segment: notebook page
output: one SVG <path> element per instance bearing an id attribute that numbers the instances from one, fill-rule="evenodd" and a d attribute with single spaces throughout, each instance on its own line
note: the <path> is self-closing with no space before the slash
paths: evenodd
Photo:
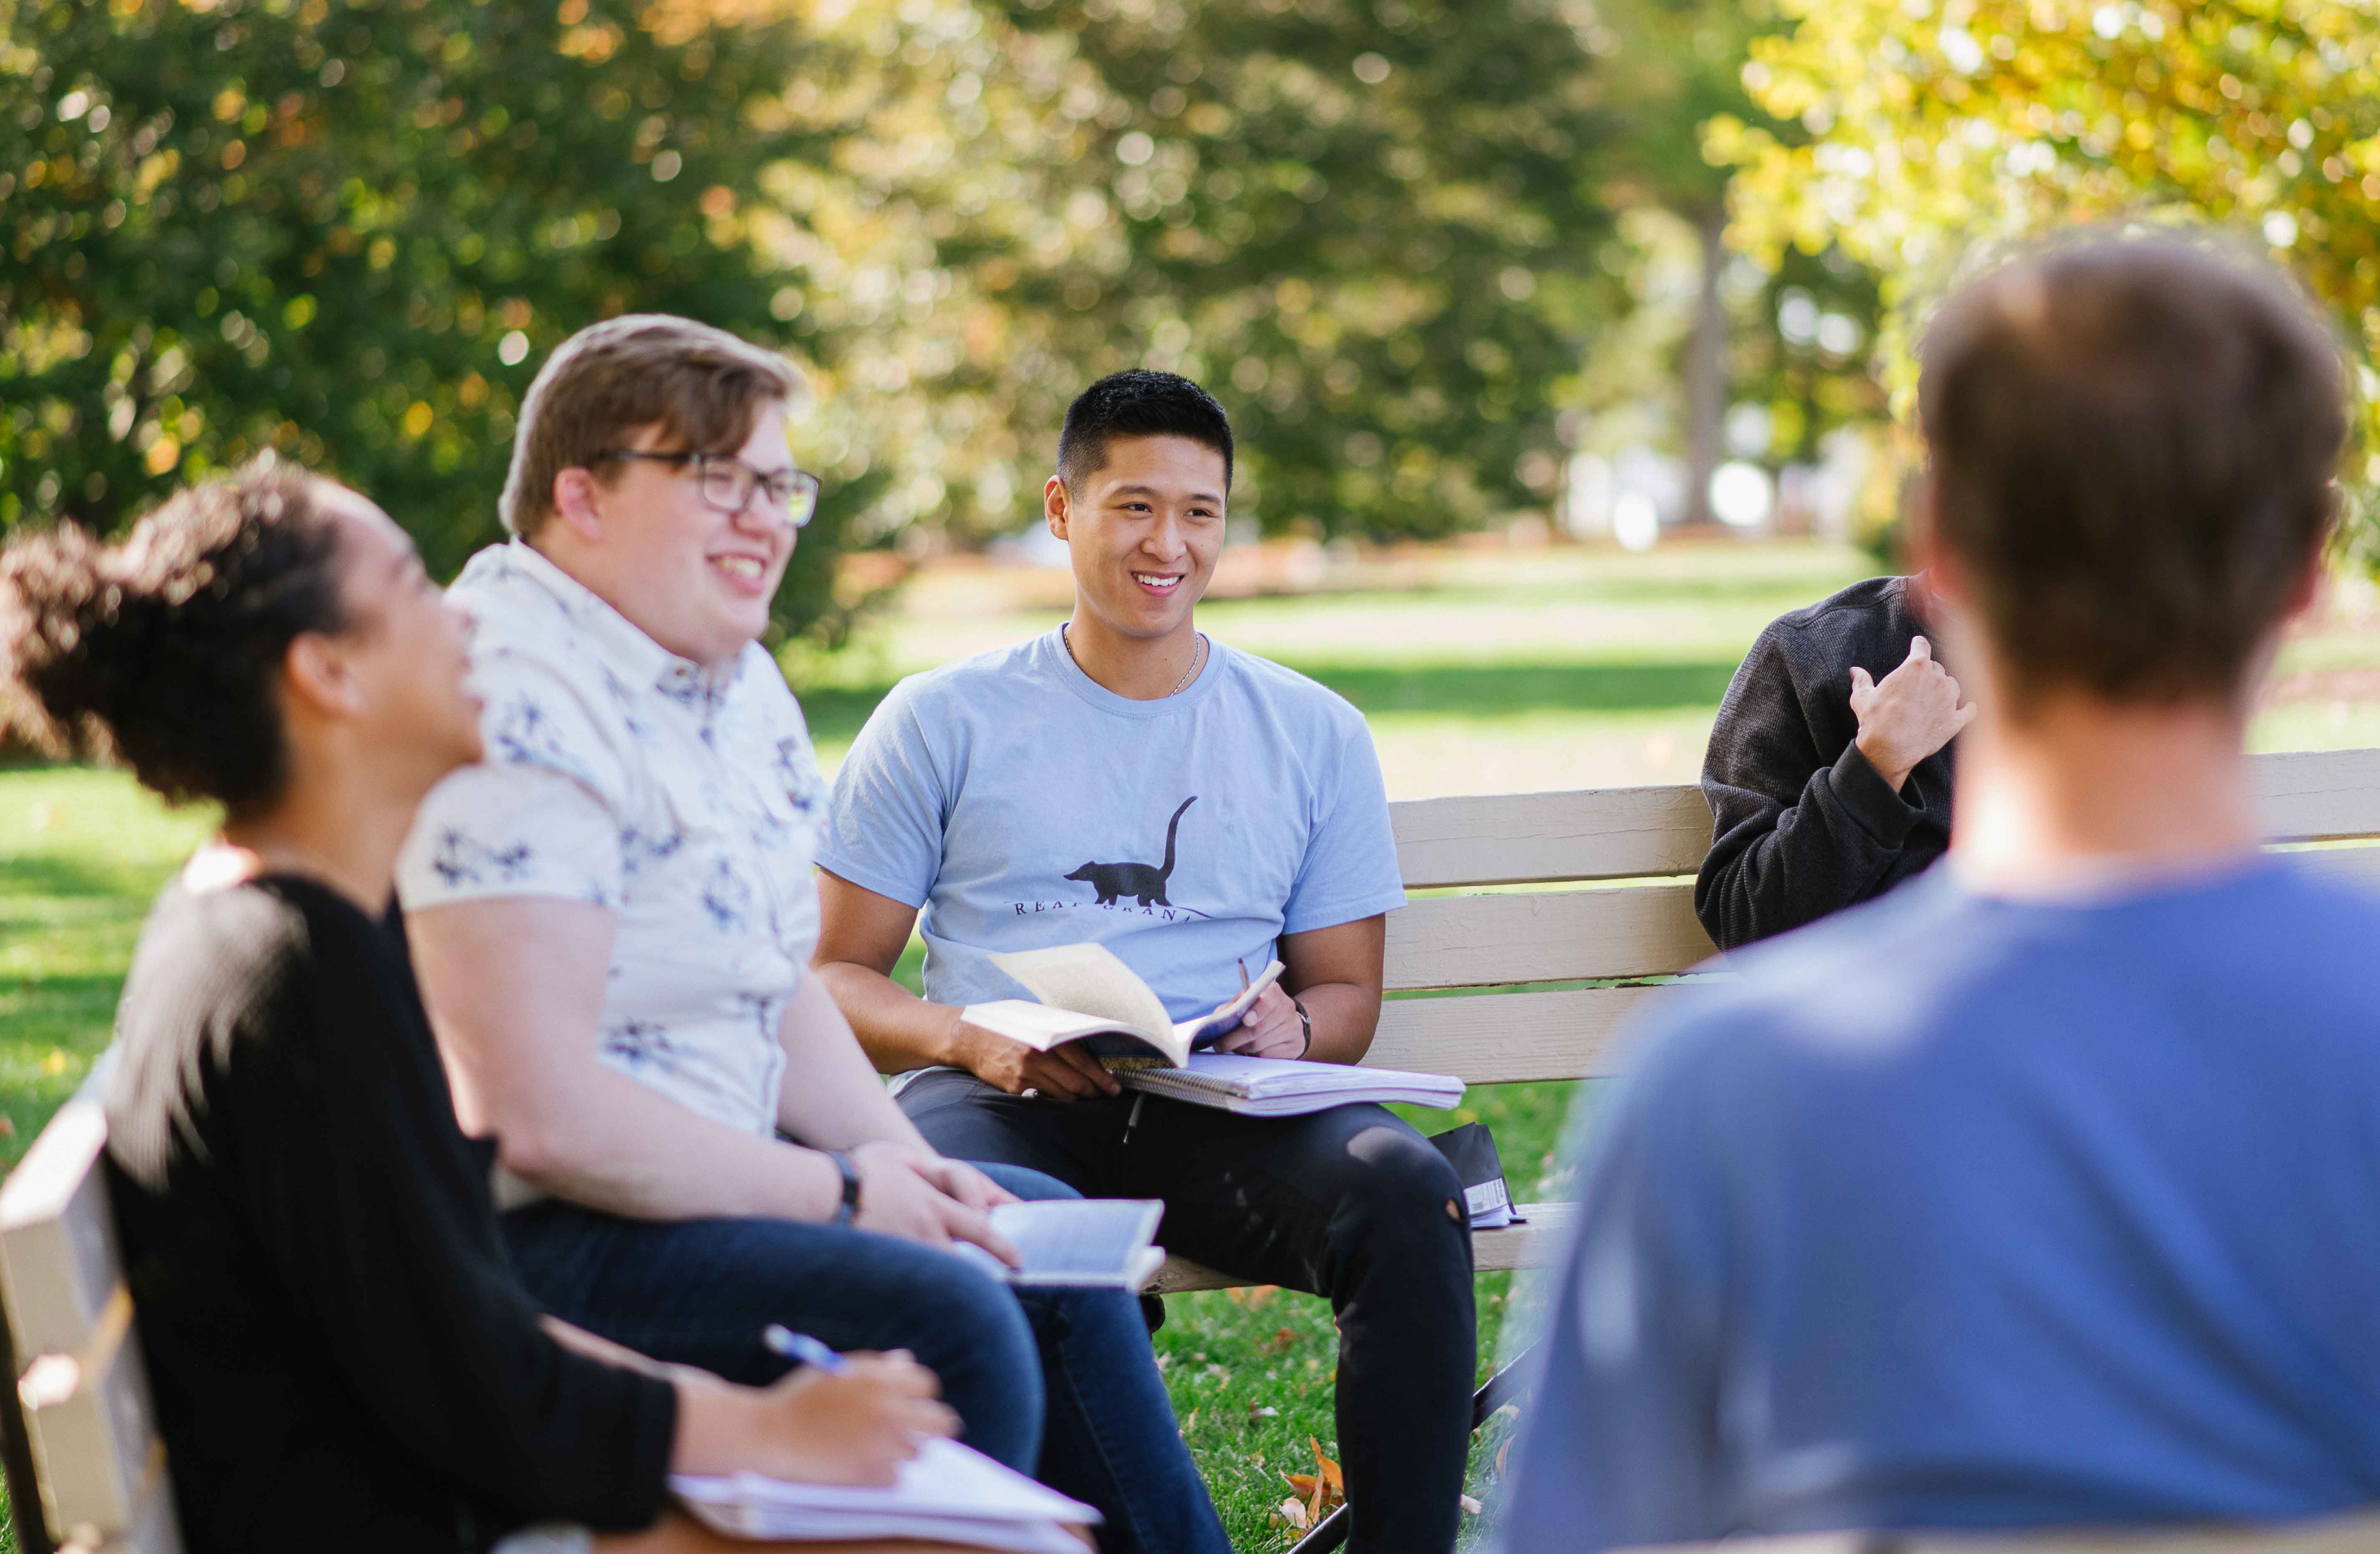
<path id="1" fill-rule="evenodd" d="M 690 1502 L 707 1506 L 735 1506 L 772 1512 L 818 1511 L 939 1516 L 987 1521 L 1057 1521 L 1091 1524 L 1102 1520 L 1098 1511 L 1048 1488 L 954 1440 L 932 1437 L 921 1442 L 918 1455 L 904 1464 L 894 1484 L 888 1487 L 838 1486 L 789 1482 L 746 1472 L 724 1477 L 672 1475 L 671 1489 Z"/>

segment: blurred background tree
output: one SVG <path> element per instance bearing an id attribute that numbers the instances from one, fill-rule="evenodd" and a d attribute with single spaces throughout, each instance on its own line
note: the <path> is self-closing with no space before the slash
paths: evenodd
<path id="1" fill-rule="evenodd" d="M 1888 329 L 1879 359 L 1897 405 L 1905 412 L 1915 389 L 1912 343 L 1929 305 L 1969 265 L 2003 245 L 2076 220 L 2214 225 L 2260 240 L 2332 309 L 2357 367 L 2365 450 L 2350 473 L 2359 499 L 2347 542 L 2368 562 L 2380 560 L 2380 514 L 2368 494 L 2380 477 L 2380 3 L 2361 0 L 1779 0 L 1791 30 L 1755 42 L 1744 79 L 1758 105 L 1791 131 L 1721 116 L 1708 133 L 1712 155 L 1746 169 L 1737 185 L 1738 236 L 1770 270 L 1834 248 L 1871 266 L 1882 279 Z"/>
<path id="2" fill-rule="evenodd" d="M 612 0 L 528 6 L 363 1 L 200 5 L 169 0 L 21 0 L 0 7 L 0 197 L 10 218 L 0 296 L 0 524 L 63 518 L 107 529 L 180 481 L 273 447 L 358 485 L 406 523 L 441 575 L 500 532 L 494 512 L 519 397 L 546 352 L 584 322 L 625 310 L 682 311 L 771 343 L 800 345 L 804 329 L 771 307 L 780 286 L 741 230 L 769 164 L 818 152 L 825 138 L 776 105 L 789 78 L 832 73 L 831 48 L 782 22 L 661 16 Z M 843 504 L 821 518 L 789 580 L 780 612 L 796 627 L 833 615 L 828 584 Z"/>
<path id="3" fill-rule="evenodd" d="M 784 629 L 832 642 L 897 566 L 836 566 L 839 552 L 969 548 L 1031 523 L 1066 399 L 1100 371 L 1148 364 L 1199 377 L 1233 410 L 1246 446 L 1234 515 L 1269 532 L 1424 539 L 1556 510 L 1577 518 L 1579 455 L 1658 465 L 1668 520 L 1707 516 L 1714 471 L 1773 481 L 1775 516 L 1850 425 L 1881 426 L 1918 312 L 1970 245 L 2086 212 L 2214 220 L 2261 234 L 2332 303 L 2368 364 L 2380 342 L 2380 0 L 0 0 L 0 520 L 119 524 L 175 482 L 273 446 L 363 486 L 409 525 L 442 572 L 489 538 L 518 395 L 547 350 L 577 326 L 626 309 L 691 312 L 789 351 L 817 389 L 795 444 L 829 486 L 778 610 Z M 1888 459 L 1869 511 L 1896 510 Z"/>
<path id="4" fill-rule="evenodd" d="M 1375 537 L 1440 535 L 1549 500 L 1560 470 L 1550 386 L 1574 366 L 1606 307 L 1594 253 L 1610 218 L 1594 186 L 1602 128 L 1588 6 L 1515 0 L 1458 6 L 1425 0 L 1223 0 L 1197 6 L 1013 4 L 856 6 L 837 32 L 874 63 L 875 149 L 844 161 L 842 178 L 805 171 L 788 199 L 806 217 L 796 253 L 838 324 L 869 328 L 836 363 L 838 385 L 922 392 L 936 412 L 904 415 L 902 502 L 877 521 L 952 543 L 1014 528 L 1037 509 L 1065 402 L 1099 373 L 1138 364 L 1176 370 L 1207 382 L 1232 408 L 1245 445 L 1234 514 L 1265 527 Z"/>

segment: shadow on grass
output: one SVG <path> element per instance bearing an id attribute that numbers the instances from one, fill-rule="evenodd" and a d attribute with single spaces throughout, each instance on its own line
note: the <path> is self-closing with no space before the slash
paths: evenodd
<path id="1" fill-rule="evenodd" d="M 1423 665 L 1410 668 L 1290 664 L 1337 692 L 1366 712 L 1408 712 L 1478 718 L 1518 716 L 1539 712 L 1621 712 L 1717 706 L 1737 668 L 1733 660 L 1627 663 L 1562 662 Z M 833 688 L 799 693 L 814 738 L 831 742 L 854 738 L 890 687 L 859 689 Z"/>
<path id="2" fill-rule="evenodd" d="M 127 883 L 115 869 L 92 867 L 55 854 L 0 856 L 0 897 L 41 897 L 72 899 L 115 897 L 127 894 Z"/>
<path id="3" fill-rule="evenodd" d="M 1413 712 L 1488 718 L 1548 711 L 1609 712 L 1713 707 L 1721 699 L 1737 666 L 1731 661 L 1638 663 L 1513 663 L 1423 666 L 1415 668 L 1318 666 L 1304 671 L 1366 712 Z"/>

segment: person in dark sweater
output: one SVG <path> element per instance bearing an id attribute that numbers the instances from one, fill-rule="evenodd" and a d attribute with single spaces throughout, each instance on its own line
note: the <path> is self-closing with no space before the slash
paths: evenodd
<path id="1" fill-rule="evenodd" d="M 663 1367 L 541 1316 L 508 1264 L 490 1196 L 491 1141 L 464 1138 L 391 908 L 393 858 L 423 792 L 479 751 L 478 706 L 463 688 L 467 632 L 395 525 L 359 495 L 270 464 L 178 494 L 110 550 L 70 525 L 16 542 L 0 559 L 0 662 L 10 724 L 56 751 L 95 745 L 167 799 L 219 801 L 224 828 L 155 902 L 119 1010 L 106 1172 L 185 1545 L 196 1554 L 318 1550 L 682 1551 L 733 1547 L 666 1509 L 668 1475 L 747 1470 L 814 1482 L 889 1482 L 918 1433 L 954 1429 L 930 1374 L 904 1356 L 860 1357 L 841 1376 L 806 1370 L 768 1388 L 736 1387 L 686 1367 Z"/>
<path id="2" fill-rule="evenodd" d="M 1700 784 L 1714 815 L 1713 844 L 1697 875 L 1694 900 L 1698 918 L 1722 951 L 1772 936 L 1882 893 L 1930 866 L 1949 844 L 1952 788 L 1952 740 L 1975 713 L 1925 637 L 1926 588 L 1922 577 L 1867 579 L 1773 622 L 1761 635 L 1732 679 L 1713 729 Z"/>

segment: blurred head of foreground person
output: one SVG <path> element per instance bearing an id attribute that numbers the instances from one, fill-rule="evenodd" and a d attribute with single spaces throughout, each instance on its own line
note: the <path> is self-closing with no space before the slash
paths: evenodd
<path id="1" fill-rule="evenodd" d="M 883 1483 L 914 1450 L 908 1432 L 951 1428 L 929 1372 L 899 1356 L 757 1390 L 653 1363 L 541 1317 L 505 1260 L 487 1185 L 488 1145 L 462 1136 L 389 905 L 394 858 L 422 794 L 480 751 L 478 703 L 465 688 L 468 623 L 443 599 L 402 530 L 364 496 L 281 465 L 261 464 L 177 494 L 112 547 L 69 527 L 17 540 L 0 558 L 0 660 L 11 723 L 55 753 L 105 752 L 165 798 L 219 803 L 224 827 L 160 895 L 140 942 L 118 1016 L 118 1065 L 108 1095 L 110 1187 L 186 1544 L 194 1553 L 316 1549 L 694 1549 L 726 1546 L 665 1510 L 667 1474 L 751 1469 L 793 1478 Z"/>
<path id="2" fill-rule="evenodd" d="M 2380 903 L 2303 860 L 2261 854 L 2241 742 L 2253 694 L 2286 622 L 2315 596 L 2346 424 L 2341 358 L 2293 287 L 2261 264 L 2165 238 L 2073 240 L 2010 263 L 1953 297 L 1927 333 L 1920 404 L 1929 449 L 1925 554 L 1982 711 L 1965 737 L 1949 863 L 1888 897 L 1730 958 L 1742 977 L 1663 1004 L 1587 1147 L 1581 1230 L 1562 1268 L 1503 1532 L 1510 1554 L 1811 1529 L 2279 1522 L 2380 1502 L 2380 1010 L 2370 975 Z"/>

